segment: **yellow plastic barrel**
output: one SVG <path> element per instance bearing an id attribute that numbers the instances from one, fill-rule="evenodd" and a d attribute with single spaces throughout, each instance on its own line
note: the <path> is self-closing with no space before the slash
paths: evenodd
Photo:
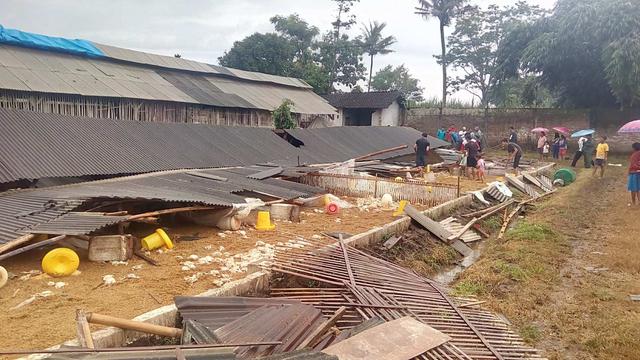
<path id="1" fill-rule="evenodd" d="M 173 243 L 169 237 L 163 229 L 157 228 L 155 232 L 145 237 L 141 241 L 142 247 L 147 250 L 153 250 L 165 246 L 169 249 L 173 249 Z"/>
<path id="2" fill-rule="evenodd" d="M 275 224 L 271 224 L 270 212 L 268 211 L 259 211 L 257 216 L 256 227 L 257 230 L 263 230 L 261 231 L 271 230 L 275 229 Z"/>
<path id="3" fill-rule="evenodd" d="M 78 269 L 80 260 L 76 252 L 68 248 L 56 248 L 47 253 L 42 260 L 42 270 L 49 275 L 55 277 L 59 277 L 68 276 L 74 273 Z"/>

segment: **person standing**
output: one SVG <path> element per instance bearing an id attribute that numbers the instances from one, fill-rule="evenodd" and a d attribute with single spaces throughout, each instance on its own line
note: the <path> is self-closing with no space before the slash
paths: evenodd
<path id="1" fill-rule="evenodd" d="M 516 175 L 518 175 L 518 170 L 519 166 L 523 153 L 522 148 L 516 143 L 512 143 L 506 138 L 502 140 L 503 147 L 505 147 L 509 155 L 509 161 L 513 160 L 513 168 Z"/>
<path id="2" fill-rule="evenodd" d="M 465 136 L 466 144 L 465 142 L 464 149 L 467 160 L 466 167 L 467 176 L 473 180 L 476 178 L 477 158 L 479 153 L 479 149 L 478 142 L 471 138 L 473 137 L 468 132 Z"/>
<path id="3" fill-rule="evenodd" d="M 594 178 L 596 176 L 598 168 L 600 169 L 600 178 L 603 178 L 608 159 L 609 147 L 607 143 L 607 136 L 602 136 L 600 141 L 596 148 L 596 152 L 595 163 L 593 174 Z"/>
<path id="4" fill-rule="evenodd" d="M 584 167 L 588 169 L 592 167 L 593 163 L 593 155 L 595 148 L 595 144 L 594 144 L 592 135 L 586 135 L 586 140 L 583 145 L 583 149 Z"/>
<path id="5" fill-rule="evenodd" d="M 513 126 L 511 126 L 510 129 L 509 137 L 508 138 L 508 142 L 511 143 L 518 144 L 518 135 Z"/>
<path id="6" fill-rule="evenodd" d="M 547 145 L 547 139 L 546 134 L 544 131 L 540 133 L 537 144 L 537 151 L 539 155 L 539 159 L 541 162 L 544 158 L 544 148 L 546 143 Z"/>
<path id="7" fill-rule="evenodd" d="M 414 145 L 414 150 L 416 154 L 416 167 L 424 167 L 426 164 L 426 158 L 428 153 L 430 149 L 430 144 L 428 140 L 428 134 L 426 133 L 422 133 L 422 137 L 418 139 Z"/>
<path id="8" fill-rule="evenodd" d="M 560 137 L 559 144 L 559 159 L 564 161 L 565 159 L 566 161 L 566 156 L 568 148 L 568 143 L 567 139 L 565 135 L 561 135 Z"/>
<path id="9" fill-rule="evenodd" d="M 444 141 L 446 136 L 446 132 L 444 128 L 445 127 L 440 127 L 437 132 L 437 138 Z"/>
<path id="10" fill-rule="evenodd" d="M 484 134 L 478 126 L 476 126 L 474 131 L 475 137 L 478 142 L 480 147 L 480 151 L 482 152 L 482 149 L 486 146 L 486 142 L 484 138 Z"/>
<path id="11" fill-rule="evenodd" d="M 556 160 L 560 158 L 560 146 L 559 144 L 560 140 L 560 136 L 558 132 L 557 132 L 554 134 L 554 138 L 552 144 L 552 157 L 555 161 Z"/>
<path id="12" fill-rule="evenodd" d="M 486 163 L 482 155 L 483 154 L 478 154 L 477 159 L 477 174 L 478 180 L 483 184 L 486 180 L 485 176 L 486 172 Z"/>
<path id="13" fill-rule="evenodd" d="M 637 142 L 632 145 L 633 152 L 630 158 L 630 162 L 628 172 L 628 190 L 631 194 L 631 202 L 628 206 L 636 206 L 640 201 L 640 143 Z"/>
<path id="14" fill-rule="evenodd" d="M 578 141 L 578 150 L 575 152 L 573 160 L 571 165 L 572 167 L 576 167 L 578 160 L 582 157 L 584 144 L 588 138 L 584 137 L 580 137 Z"/>

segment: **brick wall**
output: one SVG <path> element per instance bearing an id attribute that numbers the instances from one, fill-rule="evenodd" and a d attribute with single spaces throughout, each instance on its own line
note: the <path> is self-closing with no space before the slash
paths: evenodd
<path id="1" fill-rule="evenodd" d="M 509 134 L 509 129 L 512 125 L 519 133 L 520 142 L 534 146 L 536 137 L 530 133 L 531 129 L 538 127 L 550 128 L 556 126 L 564 126 L 574 130 L 590 128 L 595 128 L 599 134 L 610 136 L 610 143 L 613 152 L 628 152 L 633 141 L 640 141 L 640 136 L 620 136 L 616 134 L 620 126 L 629 121 L 640 118 L 640 109 L 633 109 L 622 111 L 615 109 L 488 109 L 485 114 L 485 109 L 444 109 L 442 125 L 439 122 L 439 110 L 432 108 L 428 109 L 420 108 L 407 111 L 404 125 L 434 134 L 440 125 L 447 127 L 452 124 L 459 128 L 463 126 L 472 129 L 477 125 L 483 130 L 488 138 L 490 145 L 494 145 Z M 570 145 L 570 151 L 573 150 L 571 145 L 575 145 L 573 141 Z"/>

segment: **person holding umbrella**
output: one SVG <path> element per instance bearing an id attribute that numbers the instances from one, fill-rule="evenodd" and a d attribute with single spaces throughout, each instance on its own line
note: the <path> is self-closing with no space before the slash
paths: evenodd
<path id="1" fill-rule="evenodd" d="M 573 160 L 571 164 L 572 167 L 576 167 L 577 162 L 585 153 L 584 145 L 587 141 L 589 136 L 590 136 L 596 131 L 592 129 L 588 129 L 586 130 L 581 130 L 576 132 L 571 135 L 572 138 L 579 138 L 578 143 L 578 149 L 574 155 Z M 585 158 L 585 168 L 587 163 L 587 161 Z M 593 151 L 593 144 L 591 144 L 592 149 L 590 150 Z M 589 168 L 590 164 L 591 158 L 589 158 Z"/>
<path id="2" fill-rule="evenodd" d="M 559 147 L 559 156 L 560 160 L 566 160 L 566 156 L 568 148 L 568 142 L 566 136 L 562 134 L 558 143 Z"/>
<path id="3" fill-rule="evenodd" d="M 628 190 L 631 194 L 631 202 L 628 206 L 636 206 L 640 201 L 640 143 L 636 142 L 632 145 L 633 152 L 630 158 L 630 162 L 628 172 Z"/>
<path id="4" fill-rule="evenodd" d="M 633 152 L 630 158 L 628 173 L 628 190 L 631 194 L 631 202 L 628 206 L 636 206 L 640 201 L 640 143 L 634 142 L 632 146 Z M 628 123 L 621 127 L 618 131 L 619 135 L 636 134 L 640 134 L 640 120 L 636 120 Z"/>
<path id="5" fill-rule="evenodd" d="M 583 145 L 583 149 L 584 167 L 588 169 L 592 167 L 593 163 L 593 155 L 596 147 L 593 141 L 593 137 L 590 133 L 590 135 L 586 135 L 586 140 Z"/>

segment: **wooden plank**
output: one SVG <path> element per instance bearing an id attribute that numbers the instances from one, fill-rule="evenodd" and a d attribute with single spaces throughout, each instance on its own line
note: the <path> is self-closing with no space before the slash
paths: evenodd
<path id="1" fill-rule="evenodd" d="M 163 326 L 137 321 L 114 317 L 107 315 L 92 313 L 87 313 L 86 317 L 89 323 L 118 327 L 118 328 L 137 331 L 161 336 L 172 337 L 181 337 L 182 333 L 182 329 Z"/>
<path id="2" fill-rule="evenodd" d="M 405 213 L 430 232 L 439 239 L 453 247 L 457 251 L 464 256 L 466 256 L 472 253 L 472 249 L 459 240 L 454 240 L 453 242 L 449 243 L 448 239 L 452 234 L 437 222 L 425 216 L 414 207 L 408 204 L 405 208 Z"/>
<path id="3" fill-rule="evenodd" d="M 352 270 L 348 255 L 347 248 L 347 247 L 343 240 L 342 235 L 339 235 L 339 243 L 342 250 L 346 269 L 352 286 L 357 286 Z"/>
<path id="4" fill-rule="evenodd" d="M 402 238 L 401 236 L 394 236 L 390 238 L 383 243 L 383 247 L 388 250 L 390 249 L 398 243 Z"/>
<path id="5" fill-rule="evenodd" d="M 35 239 L 36 235 L 32 234 L 25 234 L 27 235 L 23 235 L 0 246 L 0 254 L 15 248 L 32 240 Z"/>
<path id="6" fill-rule="evenodd" d="M 340 306 L 332 316 L 317 327 L 297 348 L 298 350 L 303 349 L 309 347 L 313 347 L 321 339 L 323 335 L 337 323 L 337 321 L 341 319 L 345 313 L 348 308 L 344 306 Z"/>
<path id="7" fill-rule="evenodd" d="M 374 327 L 363 331 L 347 339 L 332 345 L 322 351 L 327 354 L 336 356 L 341 360 L 379 359 L 392 360 L 407 360 L 418 356 L 451 340 L 449 336 L 411 317 L 404 317 Z"/>
<path id="8" fill-rule="evenodd" d="M 66 235 L 60 235 L 53 238 L 46 240 L 34 243 L 18 249 L 8 252 L 4 254 L 0 255 L 0 261 L 4 260 L 11 257 L 25 252 L 30 250 L 44 246 L 53 244 L 61 241 L 66 238 Z"/>
<path id="9" fill-rule="evenodd" d="M 91 349 L 95 348 L 90 329 L 89 324 L 87 320 L 85 311 L 78 308 L 76 312 L 77 330 L 77 335 L 80 346 Z"/>
<path id="10" fill-rule="evenodd" d="M 523 171 L 523 175 L 522 173 L 524 179 L 530 182 L 541 189 L 546 192 L 547 191 L 540 181 L 536 178 L 528 173 L 524 173 Z"/>

